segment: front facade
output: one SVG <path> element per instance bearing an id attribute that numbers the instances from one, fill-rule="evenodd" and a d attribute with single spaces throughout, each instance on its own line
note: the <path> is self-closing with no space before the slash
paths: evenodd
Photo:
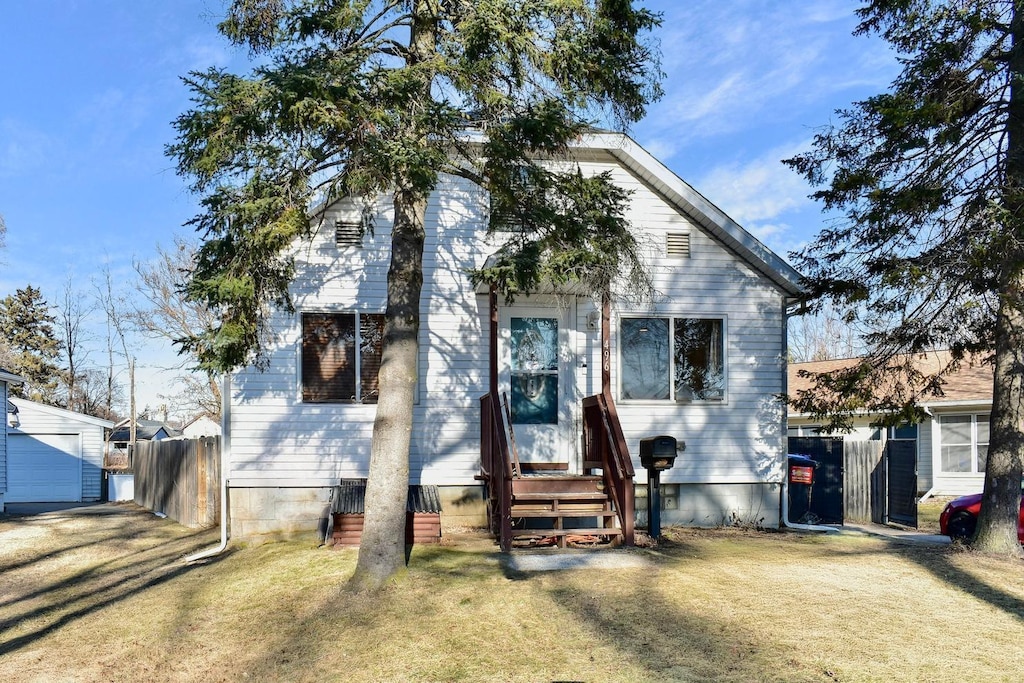
<path id="1" fill-rule="evenodd" d="M 992 366 L 978 361 L 968 361 L 946 378 L 942 396 L 928 399 L 920 403 L 927 417 L 919 424 L 888 427 L 880 425 L 881 416 L 863 414 L 854 416 L 852 432 L 837 435 L 849 440 L 885 442 L 892 439 L 915 441 L 917 456 L 917 488 L 920 496 L 957 496 L 982 492 L 984 484 L 984 468 L 989 436 L 989 419 L 992 403 Z M 800 371 L 823 372 L 847 366 L 859 359 L 838 360 L 789 364 L 789 381 L 791 391 L 806 387 L 808 381 L 798 376 Z M 810 417 L 790 412 L 788 420 L 789 436 L 815 436 L 821 425 Z M 919 360 L 923 370 L 935 369 L 948 362 L 948 351 L 934 351 L 922 356 Z"/>
<path id="2" fill-rule="evenodd" d="M 5 503 L 74 502 L 88 502 L 102 500 L 103 476 L 104 434 L 114 424 L 109 421 L 18 398 L 10 398 L 11 403 L 17 408 L 16 426 L 8 427 L 3 489 Z"/>
<path id="3" fill-rule="evenodd" d="M 638 233 L 657 296 L 653 302 L 612 301 L 608 373 L 624 434 L 637 471 L 637 494 L 642 497 L 646 476 L 637 457 L 641 438 L 669 434 L 685 445 L 672 469 L 662 473 L 663 523 L 714 525 L 737 522 L 777 526 L 785 449 L 785 408 L 776 397 L 785 389 L 786 308 L 798 291 L 798 274 L 626 136 L 597 134 L 577 146 L 574 160 L 585 174 L 608 172 L 633 195 L 627 217 Z M 296 313 L 274 313 L 275 340 L 265 372 L 250 368 L 234 373 L 225 389 L 224 449 L 233 537 L 314 534 L 329 510 L 331 490 L 341 480 L 367 477 L 390 241 L 391 203 L 384 197 L 375 206 L 374 232 L 359 239 L 345 229 L 359 220 L 359 208 L 341 203 L 330 208 L 314 239 L 295 248 L 297 271 L 292 290 Z M 443 525 L 483 525 L 480 398 L 490 390 L 490 292 L 474 290 L 465 271 L 483 264 L 499 245 L 485 238 L 488 197 L 466 181 L 446 176 L 432 196 L 428 209 L 420 338 L 419 389 L 414 414 L 410 468 L 412 483 L 439 486 Z M 508 396 L 513 433 L 523 462 L 555 463 L 570 473 L 581 471 L 581 399 L 602 389 L 601 305 L 569 291 L 551 291 L 497 304 L 497 391 Z"/>

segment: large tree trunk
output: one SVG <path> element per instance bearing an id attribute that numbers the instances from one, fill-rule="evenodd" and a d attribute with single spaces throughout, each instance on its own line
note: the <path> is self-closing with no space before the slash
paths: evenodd
<path id="1" fill-rule="evenodd" d="M 976 532 L 971 544 L 977 550 L 1020 557 L 1024 555 L 1017 536 L 1017 525 L 1021 495 L 1022 457 L 1024 450 L 1024 308 L 1024 274 L 1024 249 L 1021 245 L 1024 237 L 1024 129 L 1024 94 L 1017 80 L 1024 74 L 1024 17 L 1015 12 L 1011 25 L 1013 47 L 1010 56 L 1010 100 L 1008 104 L 1006 182 L 1004 193 L 1004 259 L 1000 269 L 999 304 L 995 334 L 995 363 L 993 383 L 993 403 L 990 421 L 990 441 L 986 467 L 982 507 Z"/>
<path id="2" fill-rule="evenodd" d="M 972 547 L 985 552 L 1017 556 L 1023 555 L 1017 535 L 1018 517 L 1021 496 L 1022 454 L 1024 447 L 1024 388 L 1021 383 L 1024 379 L 1024 340 L 1020 331 L 1024 328 L 1024 317 L 1019 306 L 1018 291 L 1003 296 L 997 320 L 993 398 L 993 406 L 990 421 L 990 441 L 986 466 L 982 508 Z"/>
<path id="3" fill-rule="evenodd" d="M 418 368 L 420 305 L 423 276 L 423 252 L 425 237 L 425 216 L 429 192 L 409 177 L 395 189 L 391 260 L 387 281 L 388 297 L 379 381 L 378 402 L 372 437 L 370 465 L 364 505 L 364 524 L 356 570 L 348 585 L 357 590 L 376 590 L 405 567 L 405 525 L 409 478 L 409 456 Z M 435 52 L 437 12 L 431 0 L 414 0 L 412 11 L 413 20 L 408 61 L 411 67 L 431 59 Z M 431 98 L 432 79 L 428 71 L 423 69 L 419 86 L 423 102 Z M 410 128 L 405 132 L 407 144 L 423 145 L 427 142 L 410 118 Z"/>
<path id="4" fill-rule="evenodd" d="M 379 394 L 373 431 L 369 475 L 365 494 L 364 523 L 356 569 L 349 585 L 358 590 L 375 590 L 404 568 L 407 494 L 409 479 L 409 455 L 415 396 L 417 386 L 419 310 L 423 276 L 422 267 L 426 198 L 410 190 L 397 191 L 394 200 L 395 219 L 393 228 L 391 261 L 388 277 L 388 297 L 379 381 Z"/>

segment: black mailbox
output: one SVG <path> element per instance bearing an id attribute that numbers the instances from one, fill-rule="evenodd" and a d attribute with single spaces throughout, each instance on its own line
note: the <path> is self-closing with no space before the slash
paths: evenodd
<path id="1" fill-rule="evenodd" d="M 672 468 L 677 454 L 677 441 L 675 437 L 662 435 L 641 439 L 639 452 L 641 464 L 645 469 L 660 471 Z"/>

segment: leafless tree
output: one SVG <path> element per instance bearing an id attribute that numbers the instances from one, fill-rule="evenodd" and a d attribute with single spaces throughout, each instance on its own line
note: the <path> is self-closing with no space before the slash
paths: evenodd
<path id="1" fill-rule="evenodd" d="M 55 329 L 56 337 L 60 341 L 65 363 L 60 378 L 66 408 L 73 411 L 85 412 L 85 398 L 81 394 L 80 381 L 86 369 L 89 354 L 88 343 L 91 339 L 86 327 L 89 315 L 97 308 L 95 302 L 75 289 L 73 278 L 69 275 L 64 284 L 61 295 L 55 308 L 57 313 Z"/>
<path id="2" fill-rule="evenodd" d="M 791 362 L 817 361 L 856 357 L 863 354 L 866 350 L 860 330 L 845 320 L 841 312 L 833 306 L 825 304 L 817 312 L 791 318 L 789 322 L 788 344 Z"/>
<path id="3" fill-rule="evenodd" d="M 128 316 L 129 307 L 123 296 L 114 289 L 113 278 L 108 264 L 104 264 L 100 273 L 100 279 L 93 282 L 97 302 L 105 317 L 105 350 L 107 358 L 105 389 L 102 402 L 104 408 L 111 412 L 115 412 L 116 401 L 123 400 L 123 392 L 120 392 L 117 377 L 120 366 L 114 359 L 118 356 L 122 357 L 126 365 L 132 358 L 128 348 L 129 321 Z"/>
<path id="4" fill-rule="evenodd" d="M 147 336 L 172 342 L 199 335 L 215 326 L 218 321 L 213 312 L 200 302 L 186 300 L 183 287 L 194 268 L 197 245 L 181 237 L 175 237 L 172 250 L 157 246 L 157 258 L 148 262 L 135 262 L 134 266 L 138 275 L 137 290 L 141 297 L 140 304 L 133 305 L 129 317 L 133 326 Z M 204 414 L 219 419 L 221 410 L 221 395 L 216 376 L 211 372 L 193 370 L 199 361 L 193 356 L 183 355 L 176 369 L 183 372 L 178 378 L 184 390 L 166 398 L 178 407 L 175 412 L 190 411 L 190 416 Z"/>
<path id="5" fill-rule="evenodd" d="M 125 404 L 126 398 L 124 388 L 116 379 L 111 382 L 108 374 L 104 369 L 93 367 L 84 369 L 80 374 L 76 383 L 76 391 L 79 411 L 86 414 L 116 422 L 125 416 L 122 412 L 112 407 Z"/>

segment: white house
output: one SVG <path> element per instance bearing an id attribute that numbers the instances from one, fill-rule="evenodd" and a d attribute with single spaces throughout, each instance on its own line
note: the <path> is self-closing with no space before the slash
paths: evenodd
<path id="1" fill-rule="evenodd" d="M 928 398 L 920 403 L 927 417 L 920 423 L 893 427 L 880 426 L 880 415 L 861 414 L 853 417 L 853 430 L 847 434 L 839 434 L 845 439 L 865 441 L 912 440 L 916 442 L 917 462 L 917 487 L 919 495 L 955 496 L 981 492 L 984 485 L 984 466 L 988 443 L 993 381 L 992 366 L 978 361 L 967 361 L 955 372 L 946 377 L 942 397 Z M 790 364 L 789 369 L 790 393 L 809 388 L 810 380 L 800 376 L 800 371 L 827 372 L 849 367 L 860 359 L 855 358 Z M 789 412 L 788 431 L 791 436 L 814 436 L 822 425 L 807 415 Z M 949 363 L 949 351 L 932 351 L 914 358 L 921 372 L 934 372 Z"/>
<path id="2" fill-rule="evenodd" d="M 586 175 L 607 171 L 632 194 L 628 218 L 639 236 L 657 297 L 640 305 L 617 299 L 610 304 L 607 376 L 641 494 L 647 477 L 637 457 L 641 438 L 669 434 L 685 445 L 672 468 L 661 474 L 665 523 L 714 525 L 737 520 L 778 525 L 785 447 L 785 408 L 777 397 L 785 388 L 787 307 L 799 293 L 799 274 L 627 136 L 595 133 L 573 147 L 573 160 Z M 492 361 L 500 392 L 510 394 L 512 427 L 522 461 L 540 460 L 574 474 L 586 469 L 581 448 L 582 398 L 602 392 L 602 305 L 566 290 L 494 303 L 496 355 L 491 353 L 491 296 L 472 287 L 465 270 L 482 265 L 498 246 L 485 238 L 488 198 L 474 185 L 456 177 L 443 177 L 428 206 L 420 339 L 419 382 L 410 460 L 412 482 L 438 486 L 443 504 L 442 524 L 484 523 L 484 491 L 481 482 L 481 397 L 489 392 Z M 333 488 L 341 479 L 366 478 L 374 413 L 376 365 L 389 259 L 391 204 L 384 197 L 376 205 L 375 232 L 360 239 L 344 228 L 358 220 L 358 208 L 341 202 L 331 207 L 312 241 L 295 246 L 294 314 L 276 312 L 271 321 L 275 337 L 265 372 L 249 367 L 233 374 L 224 393 L 224 453 L 233 537 L 314 533 L 325 514 Z"/>
<path id="3" fill-rule="evenodd" d="M 0 471 L 5 472 L 2 489 L 4 503 L 67 502 L 99 501 L 102 497 L 104 441 L 104 431 L 114 424 L 110 421 L 18 398 L 10 398 L 11 403 L 17 408 L 17 419 L 7 431 L 6 461 L 0 461 Z"/>
<path id="4" fill-rule="evenodd" d="M 221 426 L 219 422 L 207 415 L 199 415 L 188 422 L 181 428 L 182 436 L 189 438 L 197 438 L 215 436 L 221 435 Z"/>

